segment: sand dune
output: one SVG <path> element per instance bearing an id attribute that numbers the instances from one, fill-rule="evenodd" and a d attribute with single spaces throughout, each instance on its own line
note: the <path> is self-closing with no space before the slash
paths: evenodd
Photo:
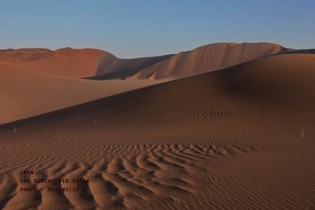
<path id="1" fill-rule="evenodd" d="M 26 49 L 19 49 L 17 50 L 13 49 L 1 50 L 0 53 L 0 62 L 6 62 L 10 63 L 17 62 L 28 62 L 37 60 L 49 57 L 53 55 L 53 51 L 46 49 L 36 48 L 30 49 L 24 48 Z"/>
<path id="2" fill-rule="evenodd" d="M 315 49 L 300 49 L 294 50 L 296 49 L 289 49 L 291 50 L 281 52 L 277 54 L 315 54 Z"/>
<path id="3" fill-rule="evenodd" d="M 113 55 L 103 51 L 91 49 L 77 49 L 65 48 L 54 51 L 43 49 L 36 49 L 4 50 L 0 52 L 0 67 L 2 94 L 5 98 L 1 102 L 2 114 L 0 120 L 0 124 L 17 120 L 60 109 L 92 100 L 159 83 L 165 81 L 129 81 L 124 83 L 123 81 L 107 81 L 115 79 L 138 78 L 139 75 L 143 75 L 151 69 L 159 69 L 167 80 L 177 78 L 173 76 L 187 76 L 187 75 L 200 72 L 198 69 L 196 72 L 192 69 L 204 68 L 210 71 L 219 66 L 225 66 L 234 64 L 270 54 L 283 50 L 282 46 L 271 44 L 262 43 L 244 44 L 233 44 L 217 44 L 205 46 L 192 51 L 178 54 L 153 57 L 129 59 L 122 59 L 118 58 Z M 81 81 L 76 79 L 79 77 L 87 77 L 94 80 L 107 80 L 106 84 L 99 83 L 91 81 Z M 73 79 L 61 78 L 60 76 L 64 77 L 75 78 Z M 163 68 L 164 63 L 168 69 Z M 54 76 L 43 75 L 43 73 L 48 74 Z M 155 78 L 152 73 L 150 78 Z M 160 74 L 155 71 L 154 75 Z M 42 73 L 37 76 L 36 73 Z"/>
<path id="4" fill-rule="evenodd" d="M 132 78 L 144 78 L 159 79 L 169 77 L 189 75 L 199 73 L 212 71 L 224 68 L 260 58 L 282 52 L 283 51 L 287 51 L 287 49 L 279 45 L 270 43 L 217 43 L 215 44 L 211 44 L 199 47 L 191 51 L 183 52 L 171 57 L 164 61 L 160 62 L 145 69 L 134 75 Z"/>
<path id="5" fill-rule="evenodd" d="M 110 81 L 102 82 L 78 79 L 42 74 L 32 71 L 16 69 L 6 65 L 0 64 L 0 93 L 1 97 L 0 106 L 0 124 L 18 120 L 45 113 L 82 103 L 112 95 L 159 83 L 164 81 Z"/>
<path id="6" fill-rule="evenodd" d="M 279 126 L 284 125 L 283 129 L 288 129 L 291 125 L 283 122 L 285 118 L 294 120 L 291 124 L 301 123 L 300 127 L 304 126 L 303 121 L 309 122 L 308 120 L 313 114 L 313 104 L 314 100 L 313 87 L 315 55 L 299 54 L 301 55 L 282 55 L 269 57 L 220 71 L 186 78 L 135 91 L 106 98 L 45 115 L 39 117 L 41 123 L 36 123 L 37 118 L 31 119 L 31 124 L 26 120 L 21 124 L 39 130 L 35 133 L 44 132 L 44 128 L 54 126 L 61 126 L 70 131 L 73 129 L 76 133 L 79 127 L 80 135 L 92 136 L 94 128 L 98 132 L 106 130 L 106 136 L 116 136 L 118 131 L 127 131 L 118 133 L 128 135 L 137 134 L 146 139 L 145 134 L 154 135 L 157 139 L 161 135 L 176 137 L 182 141 L 186 134 L 190 140 L 189 132 L 203 136 L 208 133 L 211 126 L 215 126 L 218 122 L 212 122 L 213 118 L 221 123 L 228 123 L 239 130 L 251 128 L 261 130 L 260 126 L 272 126 L 267 123 L 276 124 L 278 119 Z M 259 121 L 248 120 L 253 117 L 265 117 L 266 121 Z M 244 124 L 235 122 L 231 119 L 239 120 L 243 118 Z M 220 139 L 222 133 L 210 133 Z M 231 134 L 232 140 L 237 137 L 235 133 Z M 96 120 L 98 125 L 90 123 Z M 288 132 L 297 132 L 289 129 Z M 172 133 L 179 131 L 184 133 Z M 240 138 L 244 135 L 240 133 Z M 225 136 L 225 141 L 229 139 Z"/>
<path id="7" fill-rule="evenodd" d="M 138 71 L 135 69 L 141 69 L 149 66 L 170 57 L 171 55 L 152 57 L 129 59 L 121 59 L 107 52 L 94 49 L 80 49 L 64 48 L 54 51 L 46 49 L 38 49 L 20 49 L 16 50 L 12 49 L 0 51 L 0 63 L 12 67 L 16 69 L 25 70 L 56 75 L 76 78 L 89 77 L 93 77 L 99 75 L 108 74 L 118 72 L 118 75 L 126 75 L 127 76 L 132 75 Z"/>
<path id="8" fill-rule="evenodd" d="M 219 43 L 203 46 L 190 51 L 184 52 L 174 55 L 168 55 L 129 59 L 122 59 L 104 51 L 93 49 L 79 49 L 65 48 L 54 51 L 46 49 L 22 49 L 14 50 L 12 49 L 0 51 L 0 63 L 18 69 L 69 77 L 78 78 L 87 78 L 99 80 L 120 79 L 132 78 L 133 79 L 156 79 L 185 76 L 203 72 L 207 72 L 234 65 L 266 56 L 287 51 L 287 49 L 279 45 L 268 43 L 244 43 L 240 44 L 234 43 Z"/>
<path id="9" fill-rule="evenodd" d="M 37 52 L 38 50 L 29 49 L 27 50 L 16 50 L 14 54 L 20 54 L 23 59 L 16 61 L 15 56 L 9 56 L 13 58 L 8 61 L 4 59 L 1 60 L 1 63 L 13 67 L 17 69 L 26 70 L 30 70 L 35 72 L 46 73 L 50 74 L 77 78 L 90 76 L 95 74 L 97 68 L 100 62 L 110 62 L 115 59 L 115 56 L 103 51 L 91 49 L 83 49 L 81 50 L 69 48 L 65 48 L 54 51 L 42 49 L 44 56 L 40 57 L 40 59 L 35 59 L 39 57 Z M 3 57 L 5 53 L 0 53 Z"/>
<path id="10" fill-rule="evenodd" d="M 120 79 L 125 79 L 132 76 L 142 70 L 152 65 L 160 62 L 173 56 L 174 55 L 163 55 L 165 56 L 147 57 L 143 58 L 127 59 L 117 59 L 113 62 L 108 65 L 108 63 L 104 63 L 100 64 L 94 77 L 90 77 L 89 79 L 101 80 Z"/>
<path id="11" fill-rule="evenodd" d="M 314 153 L 315 99 L 314 91 L 315 73 L 315 54 L 292 54 L 272 56 L 218 71 L 185 78 L 117 95 L 20 121 L 0 126 L 0 209 L 27 209 L 31 208 L 46 209 L 166 209 L 312 209 L 315 205 L 315 181 Z M 34 174 L 28 176 L 32 182 L 21 184 L 20 170 L 33 170 Z M 35 183 L 35 179 L 69 179 L 68 183 Z M 51 187 L 60 188 L 69 188 L 66 192 L 48 191 Z M 36 187 L 40 191 L 26 192 L 20 189 Z M 72 182 L 84 178 L 90 182 Z"/>

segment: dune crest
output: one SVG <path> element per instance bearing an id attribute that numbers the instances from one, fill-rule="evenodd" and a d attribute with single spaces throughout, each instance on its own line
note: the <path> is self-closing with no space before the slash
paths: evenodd
<path id="1" fill-rule="evenodd" d="M 78 78 L 83 77 L 94 75 L 97 68 L 99 64 L 102 60 L 108 62 L 116 58 L 111 54 L 103 51 L 92 49 L 81 49 L 63 48 L 55 51 L 34 49 L 20 50 L 16 50 L 12 53 L 7 56 L 8 52 L 4 51 L 0 54 L 1 59 L 1 63 L 16 69 L 32 71 L 41 73 Z"/>
<path id="2" fill-rule="evenodd" d="M 87 78 L 99 80 L 120 79 L 157 79 L 186 76 L 216 70 L 235 65 L 266 56 L 285 52 L 288 50 L 280 45 L 269 43 L 216 43 L 203 46 L 190 51 L 167 55 L 150 57 L 126 59 L 118 58 L 110 53 L 95 49 L 80 49 L 64 48 L 53 51 L 46 49 L 34 48 L 36 49 L 20 49 L 16 50 L 10 49 L 0 51 L 0 63 L 19 69 L 75 78 Z"/>
<path id="3" fill-rule="evenodd" d="M 14 49 L 0 50 L 0 62 L 7 62 L 11 63 L 16 62 L 27 62 L 45 58 L 49 57 L 53 55 L 53 51 L 49 50 L 50 49 L 35 48 L 31 49 L 29 48 L 25 48 L 23 49 Z"/>
<path id="4" fill-rule="evenodd" d="M 170 57 L 172 55 L 167 55 L 152 57 L 125 59 L 118 58 L 110 53 L 95 49 L 75 49 L 68 47 L 67 48 L 63 48 L 53 51 L 46 49 L 35 48 L 33 49 L 21 49 L 13 50 L 15 49 L 1 50 L 0 53 L 0 63 L 17 69 L 62 76 L 74 78 L 91 78 L 95 77 L 95 79 L 120 79 L 122 75 L 131 76 L 140 70 Z"/>
<path id="5" fill-rule="evenodd" d="M 208 72 L 235 65 L 267 56 L 286 51 L 286 48 L 276 44 L 270 43 L 216 43 L 203 46 L 190 51 L 178 53 L 170 58 L 159 63 L 151 66 L 135 74 L 132 78 L 137 79 L 143 79 L 148 78 L 155 79 L 159 79 L 168 77 L 185 76 L 199 73 Z"/>

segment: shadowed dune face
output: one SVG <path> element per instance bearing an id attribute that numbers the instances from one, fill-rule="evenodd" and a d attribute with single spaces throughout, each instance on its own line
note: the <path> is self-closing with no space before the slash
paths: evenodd
<path id="1" fill-rule="evenodd" d="M 104 139 L 105 141 L 120 140 L 127 138 L 142 142 L 158 140 L 159 141 L 183 141 L 193 138 L 201 141 L 205 141 L 210 138 L 214 141 L 235 141 L 246 136 L 247 141 L 255 137 L 260 138 L 265 135 L 267 139 L 271 139 L 269 135 L 282 135 L 290 138 L 299 136 L 302 128 L 308 130 L 308 135 L 313 135 L 315 98 L 313 90 L 315 78 L 314 65 L 314 55 L 283 55 L 274 56 L 251 62 L 217 72 L 203 74 L 111 97 L 25 121 L 2 127 L 2 131 L 8 136 L 12 136 L 13 128 L 17 127 L 20 131 L 17 135 L 45 134 L 44 130 L 59 127 L 66 135 L 84 136 L 88 138 Z"/>
<path id="2" fill-rule="evenodd" d="M 299 49 L 297 50 L 292 49 L 278 53 L 279 54 L 315 54 L 315 49 Z"/>
<path id="3" fill-rule="evenodd" d="M 249 61 L 282 52 L 287 50 L 279 45 L 268 43 L 243 43 L 239 44 L 235 43 L 217 43 L 203 46 L 190 51 L 180 53 L 164 61 L 147 68 L 133 76 L 136 78 L 145 78 L 158 79 L 173 76 L 178 76 L 189 75 L 217 70 Z"/>
<path id="4" fill-rule="evenodd" d="M 97 70 L 96 76 L 95 77 L 91 77 L 88 79 L 100 80 L 121 79 L 125 79 L 132 76 L 145 68 L 146 68 L 152 65 L 160 62 L 169 58 L 173 56 L 174 55 L 163 55 L 165 56 L 149 57 L 145 58 L 125 59 L 116 59 L 115 62 L 114 62 L 109 65 L 105 63 L 100 64 Z"/>

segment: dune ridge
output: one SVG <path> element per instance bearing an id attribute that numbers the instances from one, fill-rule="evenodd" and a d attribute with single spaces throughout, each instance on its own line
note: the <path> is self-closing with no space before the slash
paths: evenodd
<path id="1" fill-rule="evenodd" d="M 10 49 L 0 51 L 0 63 L 16 69 L 25 70 L 55 75 L 75 78 L 92 77 L 99 75 L 112 73 L 115 72 L 120 72 L 124 70 L 131 69 L 136 73 L 135 69 L 141 69 L 158 62 L 171 56 L 172 55 L 166 55 L 162 56 L 141 58 L 129 59 L 121 59 L 105 51 L 94 49 L 74 49 L 67 47 L 69 48 L 64 48 L 53 51 L 52 50 L 36 48 L 32 49 L 16 49 L 18 50 Z M 128 75 L 132 73 L 132 72 L 127 74 Z"/>
<path id="2" fill-rule="evenodd" d="M 0 62 L 27 62 L 45 58 L 53 55 L 53 51 L 49 50 L 50 49 L 34 48 L 32 49 L 26 48 L 22 49 L 14 49 L 0 50 Z"/>
<path id="3" fill-rule="evenodd" d="M 213 71 L 242 63 L 278 53 L 287 51 L 287 49 L 279 45 L 270 43 L 216 43 L 199 47 L 191 51 L 182 52 L 166 60 L 151 66 L 135 74 L 132 78 L 142 79 L 146 78 L 157 79 L 174 76 L 192 75 L 193 74 Z"/>
<path id="4" fill-rule="evenodd" d="M 173 77 L 184 76 L 211 71 L 245 62 L 266 56 L 288 51 L 287 49 L 279 45 L 270 43 L 216 43 L 196 48 L 191 51 L 183 52 L 173 55 L 174 54 L 150 57 L 127 59 L 118 58 L 112 54 L 105 51 L 94 49 L 80 49 L 64 48 L 53 51 L 46 49 L 34 48 L 36 49 L 9 49 L 0 51 L 0 63 L 18 69 L 69 77 L 76 78 L 85 78 L 101 80 L 102 79 L 148 79 L 159 79 Z"/>
<path id="5" fill-rule="evenodd" d="M 16 50 L 16 53 L 20 54 L 23 59 L 19 59 L 17 63 L 14 58 L 19 56 L 14 55 L 12 56 L 8 56 L 7 59 L 13 58 L 9 62 L 5 62 L 4 58 L 0 62 L 6 65 L 17 69 L 49 74 L 63 76 L 78 78 L 83 77 L 94 75 L 97 68 L 100 62 L 110 62 L 116 57 L 108 52 L 92 49 L 81 49 L 63 48 L 53 51 L 42 49 L 44 56 L 39 57 L 36 49 L 20 50 Z M 2 57 L 6 54 L 2 53 Z"/>

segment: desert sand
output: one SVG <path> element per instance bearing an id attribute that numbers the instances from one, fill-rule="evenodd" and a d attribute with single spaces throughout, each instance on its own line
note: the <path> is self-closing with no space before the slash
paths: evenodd
<path id="1" fill-rule="evenodd" d="M 60 49 L 54 51 L 46 49 L 36 48 L 38 49 L 16 49 L 0 50 L 0 63 L 13 68 L 22 70 L 26 70 L 43 73 L 73 78 L 95 77 L 99 75 L 101 79 L 103 74 L 112 74 L 116 72 L 133 71 L 144 68 L 170 57 L 171 55 L 130 59 L 120 59 L 108 52 L 94 49 L 73 49 L 68 47 Z"/>
<path id="2" fill-rule="evenodd" d="M 5 111 L 14 105 L 8 101 L 23 103 L 15 108 L 21 120 L 15 121 L 13 115 L 7 115 L 0 128 L 0 209 L 189 209 L 315 209 L 315 167 L 313 163 L 315 156 L 315 94 L 315 55 L 302 53 L 283 54 L 278 50 L 273 51 L 276 55 L 252 59 L 246 63 L 244 59 L 224 69 L 204 72 L 197 70 L 189 73 L 197 74 L 179 79 L 162 80 L 161 84 L 149 83 L 160 80 L 140 80 L 139 79 L 100 81 L 72 78 L 16 69 L 11 66 L 1 66 L 1 78 L 6 77 L 12 84 L 11 89 L 8 81 L 1 89 L 2 94 L 7 94 L 5 98 L 13 98 L 4 103 Z M 24 110 L 23 105 L 31 95 L 38 101 L 29 105 L 39 104 L 50 110 L 38 116 L 32 110 L 40 108 Z M 113 83 L 119 91 L 107 93 Z M 173 58 L 177 55 L 155 63 L 152 67 Z M 134 82 L 133 90 L 125 82 Z M 71 91 L 75 92 L 77 100 L 71 98 Z M 27 86 L 26 81 L 40 81 Z M 25 86 L 30 87 L 29 91 L 22 91 Z M 27 119 L 20 116 L 27 116 L 27 112 L 32 112 Z M 98 89 L 105 92 L 100 94 L 94 92 Z M 64 106 L 54 109 L 60 103 Z M 148 83 L 137 86 L 141 82 Z M 42 90 L 36 92 L 41 86 Z"/>
<path id="3" fill-rule="evenodd" d="M 125 79 L 158 79 L 180 77 L 193 75 L 199 73 L 209 72 L 235 65 L 267 56 L 282 53 L 286 53 L 290 50 L 274 43 L 216 43 L 203 46 L 190 51 L 160 56 L 128 59 L 118 58 L 109 52 L 93 49 L 81 49 L 63 48 L 54 51 L 40 48 L 34 49 L 9 49 L 0 51 L 0 63 L 21 70 L 28 70 L 43 73 L 67 77 L 78 78 L 86 78 L 98 80 Z"/>
<path id="4" fill-rule="evenodd" d="M 269 43 L 216 43 L 199 47 L 193 50 L 177 54 L 165 60 L 140 71 L 131 77 L 134 78 L 144 78 L 159 79 L 169 77 L 173 77 L 186 75 L 190 75 L 218 70 L 224 68 L 260 58 L 270 55 L 287 52 L 289 49 L 285 48 L 280 45 Z"/>
<path id="5" fill-rule="evenodd" d="M 1 80 L 0 87 L 0 93 L 2 97 L 0 104 L 0 124 L 11 122 L 49 112 L 101 98 L 159 83 L 167 81 L 169 79 L 159 80 L 146 80 L 136 81 L 130 80 L 126 81 L 118 80 L 112 80 L 103 82 L 66 77 L 40 73 L 32 71 L 17 69 L 0 64 L 0 76 Z"/>

